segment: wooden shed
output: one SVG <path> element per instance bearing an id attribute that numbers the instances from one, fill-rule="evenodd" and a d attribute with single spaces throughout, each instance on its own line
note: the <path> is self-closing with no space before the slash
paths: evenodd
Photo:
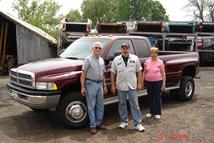
<path id="1" fill-rule="evenodd" d="M 56 57 L 57 55 L 57 44 L 56 39 L 51 36 L 42 30 L 30 24 L 15 17 L 4 11 L 0 10 L 0 70 L 1 72 L 11 68 L 12 67 L 16 65 L 24 64 L 33 61 Z"/>

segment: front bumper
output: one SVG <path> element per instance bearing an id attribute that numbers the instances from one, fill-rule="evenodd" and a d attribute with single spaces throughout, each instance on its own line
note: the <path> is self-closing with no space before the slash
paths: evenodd
<path id="1" fill-rule="evenodd" d="M 8 92 L 11 98 L 19 102 L 20 103 L 30 107 L 30 108 L 37 109 L 43 109 L 56 108 L 60 99 L 60 96 L 61 92 L 59 91 L 39 91 L 31 89 L 27 89 L 19 87 L 16 85 L 9 83 L 8 84 Z"/>

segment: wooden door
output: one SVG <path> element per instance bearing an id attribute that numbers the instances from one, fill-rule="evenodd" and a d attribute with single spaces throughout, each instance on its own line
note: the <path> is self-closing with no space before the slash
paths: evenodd
<path id="1" fill-rule="evenodd" d="M 4 67 L 6 60 L 6 43 L 7 39 L 8 27 L 8 23 L 0 23 L 0 68 Z"/>

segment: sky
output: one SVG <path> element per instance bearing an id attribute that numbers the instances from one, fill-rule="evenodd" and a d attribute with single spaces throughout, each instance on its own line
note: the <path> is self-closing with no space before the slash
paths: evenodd
<path id="1" fill-rule="evenodd" d="M 191 13 L 188 13 L 186 9 L 184 9 L 184 7 L 188 2 L 188 0 L 157 0 L 160 1 L 164 8 L 166 9 L 167 15 L 169 15 L 169 19 L 172 21 L 188 21 L 192 20 L 192 17 L 187 15 L 191 15 Z M 80 7 L 83 0 L 55 0 L 62 6 L 59 12 L 61 14 L 66 14 L 71 8 L 74 9 L 78 9 L 80 12 Z M 13 0 L 0 0 L 0 9 L 6 10 L 7 11 L 13 15 L 16 16 L 15 12 L 11 9 L 11 7 Z"/>

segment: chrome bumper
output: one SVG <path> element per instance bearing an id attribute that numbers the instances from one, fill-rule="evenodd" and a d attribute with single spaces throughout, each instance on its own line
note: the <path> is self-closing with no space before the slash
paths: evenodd
<path id="1" fill-rule="evenodd" d="M 43 109 L 56 108 L 60 99 L 60 95 L 40 96 L 42 95 L 31 95 L 24 93 L 22 93 L 18 91 L 16 91 L 12 89 L 8 89 L 8 92 L 11 98 L 25 105 L 35 109 Z"/>

